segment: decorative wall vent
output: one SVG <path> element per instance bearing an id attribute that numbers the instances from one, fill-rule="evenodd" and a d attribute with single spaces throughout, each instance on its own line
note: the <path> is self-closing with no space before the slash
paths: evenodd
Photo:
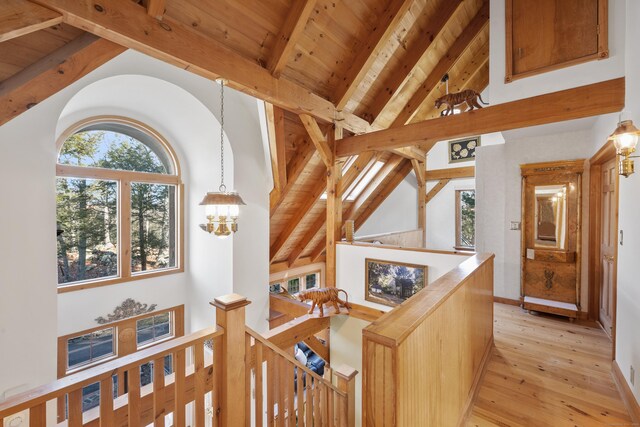
<path id="1" fill-rule="evenodd" d="M 115 308 L 112 314 L 109 314 L 105 317 L 101 316 L 95 319 L 98 324 L 105 324 L 125 319 L 131 317 L 151 312 L 155 310 L 158 304 L 153 304 L 149 305 L 138 302 L 130 298 L 128 298 Z"/>

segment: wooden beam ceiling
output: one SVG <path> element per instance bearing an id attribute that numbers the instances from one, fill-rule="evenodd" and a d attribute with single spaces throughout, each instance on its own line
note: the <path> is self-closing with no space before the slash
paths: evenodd
<path id="1" fill-rule="evenodd" d="M 271 164 L 274 183 L 274 190 L 281 194 L 287 183 L 287 168 L 285 132 L 285 115 L 284 110 L 269 103 L 265 103 L 265 110 L 267 121 Z"/>
<path id="2" fill-rule="evenodd" d="M 393 32 L 399 22 L 412 4 L 414 0 L 391 0 L 386 8 L 380 13 L 378 21 L 365 42 L 358 50 L 344 76 L 334 91 L 334 95 L 333 100 L 338 110 L 342 110 L 345 106 L 377 57 L 383 47 Z"/>
<path id="3" fill-rule="evenodd" d="M 274 243 L 270 246 L 270 260 L 273 261 L 277 258 L 278 253 L 283 247 L 307 213 L 320 198 L 326 189 L 326 180 L 319 180 L 314 185 L 309 194 L 297 202 L 298 207 L 295 211 L 293 216 L 288 222 Z"/>
<path id="4" fill-rule="evenodd" d="M 438 85 L 442 78 L 455 64 L 471 43 L 489 23 L 489 2 L 486 1 L 476 15 L 450 48 L 430 73 L 424 82 L 414 94 L 393 122 L 391 127 L 399 127 L 409 122 L 415 114 L 418 109 L 433 90 Z"/>
<path id="5" fill-rule="evenodd" d="M 187 26 L 167 16 L 160 21 L 148 15 L 145 9 L 128 0 L 100 0 L 99 4 L 89 0 L 32 0 L 62 14 L 64 22 L 93 33 L 101 37 L 211 79 L 222 77 L 229 80 L 229 86 L 298 114 L 308 114 L 326 122 L 333 122 L 337 115 L 336 109 L 332 103 L 289 80 L 272 76 L 270 72 L 256 62 L 244 57 L 220 43 Z M 356 134 L 366 132 L 372 129 L 366 121 L 350 113 L 340 112 L 340 118 L 342 127 Z"/>
<path id="6" fill-rule="evenodd" d="M 411 46 L 404 56 L 400 68 L 393 73 L 384 81 L 383 90 L 379 91 L 374 98 L 374 101 L 368 107 L 362 117 L 371 117 L 373 122 L 387 106 L 413 74 L 416 67 L 427 52 L 434 41 L 446 26 L 450 19 L 460 8 L 465 3 L 461 0 L 451 0 L 446 2 L 442 7 L 438 9 L 436 14 L 431 20 L 428 27 L 420 39 L 425 41 L 422 43 L 416 43 Z"/>
<path id="7" fill-rule="evenodd" d="M 521 128 L 618 112 L 624 108 L 625 98 L 625 84 L 624 77 L 607 81 L 491 106 L 481 109 L 445 117 L 441 117 L 400 127 L 344 138 L 337 142 L 336 157 L 346 157 L 363 151 L 384 150 L 421 144 L 432 144 L 436 141 Z"/>
<path id="8" fill-rule="evenodd" d="M 324 135 L 317 122 L 314 118 L 306 114 L 302 114 L 299 116 L 310 138 L 324 163 L 327 168 L 332 167 L 334 163 L 334 158 L 333 151 L 326 140 Z"/>
<path id="9" fill-rule="evenodd" d="M 272 191 L 270 195 L 270 215 L 273 215 L 278 208 L 287 196 L 297 181 L 299 176 L 304 170 L 313 156 L 316 150 L 312 142 L 306 139 L 303 139 L 301 145 L 292 156 L 293 158 L 287 163 L 287 181 L 285 186 L 278 191 Z"/>
<path id="10" fill-rule="evenodd" d="M 0 42 L 2 42 L 34 32 L 46 28 L 56 25 L 62 22 L 62 15 L 59 13 L 30 2 L 26 0 L 2 0 L 0 7 Z"/>
<path id="11" fill-rule="evenodd" d="M 267 67 L 275 77 L 279 77 L 290 58 L 298 39 L 302 33 L 315 5 L 316 0 L 294 0 L 286 20 L 277 37 L 276 42 L 268 62 Z"/>
<path id="12" fill-rule="evenodd" d="M 86 33 L 36 63 L 28 67 L 0 84 L 0 126 L 51 96 L 115 57 L 127 49 L 121 46 Z"/>
<path id="13" fill-rule="evenodd" d="M 366 152 L 361 154 L 347 170 L 338 183 L 336 191 L 344 197 L 348 196 L 348 192 L 352 190 L 352 185 L 357 182 L 357 178 L 361 178 L 369 169 L 372 164 L 375 163 L 377 156 L 372 152 Z M 322 212 L 308 229 L 304 236 L 298 242 L 290 254 L 288 258 L 289 265 L 293 265 L 307 248 L 312 241 L 326 224 L 326 213 Z"/>

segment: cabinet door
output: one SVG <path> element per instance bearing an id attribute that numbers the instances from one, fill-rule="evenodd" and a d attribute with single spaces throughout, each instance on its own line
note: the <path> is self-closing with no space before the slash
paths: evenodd
<path id="1" fill-rule="evenodd" d="M 507 81 L 518 77 L 522 77 L 590 60 L 608 57 L 607 49 L 606 0 L 535 0 L 507 0 Z"/>

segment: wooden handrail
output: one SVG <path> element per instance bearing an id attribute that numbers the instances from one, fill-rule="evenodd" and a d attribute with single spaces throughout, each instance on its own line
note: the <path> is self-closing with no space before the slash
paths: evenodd
<path id="1" fill-rule="evenodd" d="M 215 338 L 224 334 L 224 330 L 218 327 L 210 327 L 185 336 L 176 338 L 132 354 L 68 376 L 17 395 L 10 398 L 0 404 L 0 418 L 6 417 L 29 408 L 34 407 L 70 392 L 111 377 L 119 372 L 125 371 L 137 366 L 159 359 L 191 346 L 195 343 Z"/>
<path id="2" fill-rule="evenodd" d="M 363 330 L 363 336 L 389 346 L 398 346 L 420 324 L 429 316 L 433 314 L 442 303 L 469 279 L 472 274 L 486 263 L 494 259 L 495 254 L 477 254 L 462 263 L 457 267 L 442 276 L 409 299 L 385 314 Z"/>
<path id="3" fill-rule="evenodd" d="M 478 254 L 467 260 L 383 316 L 363 330 L 363 425 L 372 426 L 402 425 L 445 426 L 464 425 L 465 417 L 493 346 L 493 254 Z"/>
<path id="4" fill-rule="evenodd" d="M 292 355 L 286 352 L 276 345 L 272 343 L 247 326 L 246 328 L 247 334 L 251 336 L 255 340 L 261 343 L 263 346 L 268 348 L 294 365 L 311 377 L 325 385 L 341 396 L 346 396 L 345 394 L 332 384 L 325 379 L 297 361 Z"/>
<path id="5" fill-rule="evenodd" d="M 422 248 L 406 247 L 394 245 L 359 242 L 358 241 L 350 242 L 342 241 L 335 244 L 340 245 L 346 245 L 364 247 L 371 247 L 383 249 L 387 249 L 407 251 L 426 253 L 437 254 L 451 255 L 466 256 L 471 256 L 476 254 L 472 251 L 451 251 L 428 249 Z"/>

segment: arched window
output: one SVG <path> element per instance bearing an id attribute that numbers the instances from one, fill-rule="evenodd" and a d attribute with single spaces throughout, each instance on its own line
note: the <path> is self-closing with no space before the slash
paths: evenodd
<path id="1" fill-rule="evenodd" d="M 89 120 L 75 126 L 63 135 L 59 143 L 56 186 L 57 192 L 58 285 L 60 290 L 82 289 L 182 270 L 180 237 L 182 233 L 181 208 L 181 186 L 179 166 L 174 153 L 166 141 L 152 129 L 128 119 L 114 117 Z"/>

